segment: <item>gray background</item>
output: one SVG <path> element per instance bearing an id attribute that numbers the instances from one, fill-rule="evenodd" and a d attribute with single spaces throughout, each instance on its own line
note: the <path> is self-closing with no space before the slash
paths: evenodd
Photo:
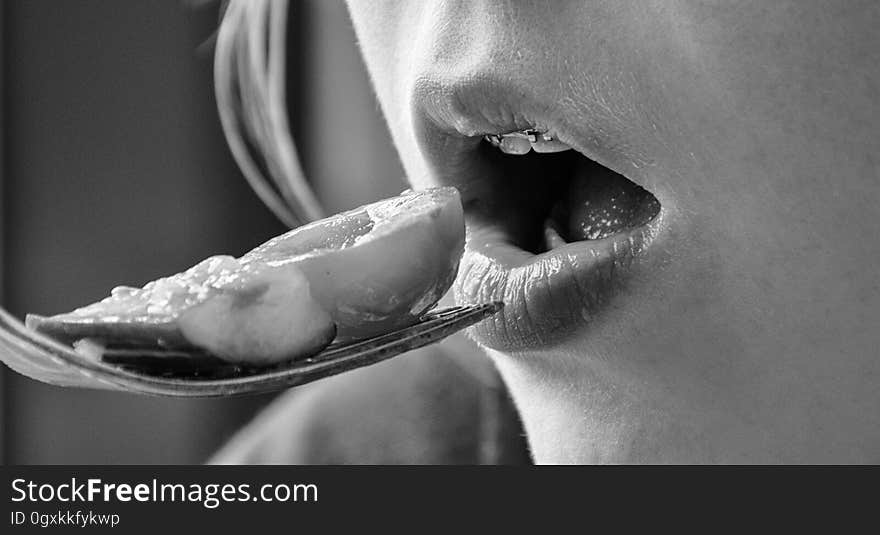
<path id="1" fill-rule="evenodd" d="M 214 108 L 210 48 L 201 47 L 217 26 L 217 4 L 200 2 L 95 0 L 3 0 L 2 5 L 2 174 L 0 178 L 2 306 L 16 314 L 61 312 L 102 297 L 116 284 L 137 284 L 182 269 L 211 254 L 239 254 L 284 229 L 248 190 L 225 146 Z M 233 400 L 170 400 L 113 393 L 67 390 L 39 384 L 0 367 L 0 432 L 3 464 L 82 463 L 199 463 L 270 398 L 266 396 Z M 338 1 L 316 0 L 294 3 L 295 54 L 290 65 L 297 83 L 291 91 L 295 134 L 307 170 L 327 208 L 336 211 L 399 192 L 403 187 L 402 173 L 362 67 L 344 6 Z"/>

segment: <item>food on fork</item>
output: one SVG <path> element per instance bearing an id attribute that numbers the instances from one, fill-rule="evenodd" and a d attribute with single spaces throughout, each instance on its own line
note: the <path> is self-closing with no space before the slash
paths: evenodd
<path id="1" fill-rule="evenodd" d="M 69 313 L 48 317 L 29 315 L 27 326 L 94 355 L 105 344 L 157 345 L 168 348 L 199 347 L 224 360 L 237 363 L 264 364 L 306 358 L 319 352 L 333 341 L 366 338 L 413 324 L 446 293 L 456 276 L 464 244 L 464 223 L 460 199 L 455 188 L 445 187 L 407 193 L 323 219 L 274 238 L 237 259 L 230 256 L 214 256 L 181 273 L 151 282 L 142 288 L 117 287 L 108 298 Z"/>

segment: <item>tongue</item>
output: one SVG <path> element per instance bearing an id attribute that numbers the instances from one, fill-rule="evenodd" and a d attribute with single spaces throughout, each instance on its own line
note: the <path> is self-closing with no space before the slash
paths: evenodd
<path id="1" fill-rule="evenodd" d="M 566 231 L 565 237 L 568 241 L 599 240 L 627 230 L 644 225 L 654 218 L 660 212 L 660 203 L 651 193 L 616 173 L 585 158 L 580 158 L 564 202 L 564 206 L 558 220 Z"/>

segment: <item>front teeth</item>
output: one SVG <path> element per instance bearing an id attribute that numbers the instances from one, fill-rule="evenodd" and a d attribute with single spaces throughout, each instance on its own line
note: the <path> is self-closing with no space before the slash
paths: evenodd
<path id="1" fill-rule="evenodd" d="M 540 140 L 536 143 L 531 144 L 531 148 L 536 152 L 541 153 L 551 153 L 562 152 L 567 150 L 571 150 L 571 147 L 566 144 L 559 141 L 550 139 L 551 140 Z"/>
<path id="2" fill-rule="evenodd" d="M 522 137 L 502 136 L 498 148 L 503 152 L 507 154 L 518 155 L 526 154 L 531 150 L 532 146 L 529 140 Z"/>
<path id="3" fill-rule="evenodd" d="M 485 140 L 505 153 L 513 155 L 522 155 L 527 153 L 532 150 L 539 153 L 555 153 L 572 149 L 568 145 L 552 138 L 549 134 L 543 133 L 536 130 L 524 130 L 517 132 L 485 136 Z"/>

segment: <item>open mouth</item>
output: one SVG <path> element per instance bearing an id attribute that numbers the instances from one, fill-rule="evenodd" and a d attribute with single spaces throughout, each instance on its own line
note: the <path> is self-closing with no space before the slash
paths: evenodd
<path id="1" fill-rule="evenodd" d="M 464 262 L 456 288 L 458 299 L 463 302 L 502 300 L 508 305 L 504 313 L 476 328 L 474 333 L 480 342 L 495 349 L 518 350 L 558 342 L 575 329 L 595 319 L 625 285 L 628 271 L 651 240 L 662 206 L 653 194 L 621 175 L 572 150 L 550 154 L 533 152 L 523 155 L 509 155 L 482 144 L 475 158 L 484 158 L 496 171 L 491 193 L 468 198 L 465 207 L 469 230 Z"/>
<path id="2" fill-rule="evenodd" d="M 552 153 L 541 150 L 518 149 L 514 152 L 504 150 L 503 142 L 496 153 L 481 146 L 479 157 L 488 159 L 487 165 L 494 167 L 506 183 L 493 189 L 498 192 L 491 201 L 479 197 L 468 199 L 466 208 L 471 219 L 495 225 L 506 234 L 510 244 L 537 255 L 576 242 L 596 242 L 645 226 L 657 217 L 661 210 L 660 202 L 650 192 L 619 174 L 593 161 L 557 140 L 539 142 L 553 145 Z"/>
<path id="3" fill-rule="evenodd" d="M 587 137 L 560 121 L 486 120 L 484 93 L 472 91 L 447 100 L 453 104 L 445 107 L 435 98 L 426 104 L 422 119 L 415 122 L 420 146 L 431 168 L 431 182 L 457 186 L 461 192 L 467 225 L 467 243 L 455 289 L 457 301 L 469 303 L 502 300 L 506 306 L 501 313 L 471 329 L 471 334 L 483 345 L 497 350 L 514 351 L 554 345 L 599 318 L 625 291 L 662 226 L 663 210 L 660 201 L 649 191 L 625 177 L 585 156 L 578 141 Z M 499 145 L 501 134 L 518 132 L 539 126 L 551 141 L 530 147 L 517 140 L 510 146 Z M 517 113 L 501 113 L 502 117 L 551 117 L 555 114 L 531 110 L 519 97 L 518 109 L 507 103 L 499 105 L 504 109 L 517 109 Z M 497 111 L 498 103 L 487 108 Z M 516 95 L 515 90 L 500 94 Z"/>

